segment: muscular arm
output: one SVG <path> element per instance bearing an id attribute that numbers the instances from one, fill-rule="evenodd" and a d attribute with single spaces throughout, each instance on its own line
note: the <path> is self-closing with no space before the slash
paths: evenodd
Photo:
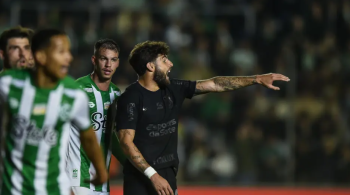
<path id="1" fill-rule="evenodd" d="M 118 131 L 118 136 L 120 143 L 121 147 L 124 153 L 129 160 L 137 169 L 143 173 L 150 166 L 146 161 L 141 153 L 138 149 L 133 142 L 133 141 L 135 134 L 135 130 L 131 129 L 122 129 Z"/>
<path id="2" fill-rule="evenodd" d="M 274 80 L 275 81 L 283 81 L 287 82 L 291 80 L 287 77 L 281 74 L 270 73 L 268 74 L 259 75 L 251 76 L 224 76 L 214 77 L 210 79 L 197 81 L 195 92 L 195 95 L 203 94 L 211 92 L 220 92 L 229 91 L 241 88 L 255 84 L 259 84 L 264 86 L 270 89 L 277 90 L 281 89 L 280 88 L 273 85 Z"/>
<path id="3" fill-rule="evenodd" d="M 214 77 L 210 79 L 197 81 L 195 92 L 195 95 L 203 94 L 211 92 L 220 92 L 229 91 L 241 88 L 255 84 L 257 84 L 256 77 L 258 76 L 217 76 L 219 77 Z"/>

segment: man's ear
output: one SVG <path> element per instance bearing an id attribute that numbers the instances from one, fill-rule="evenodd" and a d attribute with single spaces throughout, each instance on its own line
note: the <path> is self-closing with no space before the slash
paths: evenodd
<path id="1" fill-rule="evenodd" d="M 94 55 L 92 55 L 91 60 L 93 65 L 95 66 L 96 62 L 95 64 L 96 56 Z"/>
<path id="2" fill-rule="evenodd" d="M 40 65 L 45 65 L 47 60 L 47 57 L 45 52 L 43 51 L 37 51 L 34 55 L 36 60 L 38 61 Z"/>
<path id="3" fill-rule="evenodd" d="M 3 50 L 0 50 L 0 59 L 3 60 L 5 59 L 5 54 Z"/>
<path id="4" fill-rule="evenodd" d="M 155 64 L 152 62 L 148 62 L 146 66 L 147 70 L 150 72 L 154 72 L 155 70 Z"/>

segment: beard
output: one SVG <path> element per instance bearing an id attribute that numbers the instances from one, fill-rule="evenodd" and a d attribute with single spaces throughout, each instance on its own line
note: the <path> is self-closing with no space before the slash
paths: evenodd
<path id="1" fill-rule="evenodd" d="M 153 78 L 154 81 L 158 84 L 159 88 L 164 88 L 170 84 L 170 80 L 167 77 L 166 73 L 163 73 L 160 69 L 159 71 L 158 66 L 156 66 L 155 71 Z"/>

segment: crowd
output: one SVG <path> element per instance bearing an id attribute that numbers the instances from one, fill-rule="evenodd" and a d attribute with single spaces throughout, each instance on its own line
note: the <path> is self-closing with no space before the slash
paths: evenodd
<path id="1" fill-rule="evenodd" d="M 291 78 L 291 82 L 284 84 L 277 83 L 281 91 L 268 90 L 260 86 L 254 86 L 227 93 L 203 95 L 185 101 L 179 125 L 179 149 L 180 163 L 179 182 L 215 183 L 224 185 L 235 183 L 242 185 L 252 185 L 264 183 L 283 184 L 293 182 L 300 184 L 318 184 L 323 183 L 339 185 L 350 184 L 350 133 L 349 129 L 350 93 L 349 77 L 350 70 L 350 0 L 318 0 L 314 1 L 294 0 L 282 1 L 270 0 L 122 0 L 117 2 L 110 0 L 102 0 L 96 8 L 102 10 L 96 23 L 87 20 L 90 9 L 66 11 L 71 2 L 62 1 L 54 8 L 43 12 L 38 9 L 21 8 L 18 24 L 35 29 L 46 26 L 60 27 L 66 31 L 70 37 L 73 48 L 74 60 L 69 74 L 76 78 L 90 73 L 92 69 L 91 60 L 94 42 L 99 38 L 106 37 L 116 40 L 121 48 L 120 65 L 112 82 L 123 88 L 136 80 L 137 76 L 128 63 L 128 54 L 136 43 L 147 40 L 164 40 L 170 45 L 171 51 L 170 59 L 174 64 L 170 77 L 192 80 L 209 78 L 218 75 L 250 75 L 274 72 L 283 74 Z M 1 0 L 0 5 L 0 31 L 10 27 L 10 22 L 12 1 Z M 75 0 L 76 4 L 86 2 Z M 115 177 L 120 179 L 120 172 Z"/>

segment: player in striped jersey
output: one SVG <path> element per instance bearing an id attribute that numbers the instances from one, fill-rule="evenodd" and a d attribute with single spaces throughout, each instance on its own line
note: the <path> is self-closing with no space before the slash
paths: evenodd
<path id="1" fill-rule="evenodd" d="M 107 127 L 112 120 L 107 120 L 107 113 L 112 102 L 121 95 L 120 89 L 111 82 L 112 77 L 119 65 L 119 54 L 120 50 L 118 45 L 112 39 L 103 39 L 96 42 L 94 49 L 94 54 L 92 57 L 92 61 L 94 69 L 92 74 L 77 79 L 77 83 L 83 88 L 89 97 L 90 117 L 97 139 L 104 153 L 107 169 L 109 169 L 111 158 L 111 152 L 122 164 L 126 159 L 119 145 L 119 142 L 115 133 L 111 131 L 113 129 Z M 104 183 L 103 185 L 98 186 L 82 182 L 86 179 L 92 178 L 95 174 L 95 169 L 81 147 L 81 144 L 79 140 L 79 131 L 72 125 L 68 155 L 67 172 L 71 180 L 72 189 L 75 195 L 109 195 L 109 182 Z M 109 147 L 112 140 L 113 147 Z"/>
<path id="2" fill-rule="evenodd" d="M 34 65 L 30 47 L 30 39 L 33 34 L 33 30 L 19 26 L 11 28 L 4 31 L 0 36 L 0 57 L 3 61 L 4 65 L 3 69 L 19 68 L 28 67 L 33 67 Z"/>
<path id="3" fill-rule="evenodd" d="M 88 97 L 72 79 L 66 76 L 72 59 L 69 40 L 65 33 L 52 29 L 45 29 L 37 32 L 33 37 L 31 46 L 36 66 L 36 70 L 7 70 L 0 74 L 0 94 L 2 105 L 7 110 L 4 114 L 9 120 L 3 121 L 6 132 L 5 146 L 2 150 L 2 169 L 0 195 L 30 195 L 34 194 L 47 195 L 70 195 L 69 181 L 65 171 L 66 163 L 66 153 L 69 140 L 70 127 L 73 123 L 80 131 L 81 142 L 88 156 L 96 168 L 97 174 L 92 183 L 100 184 L 105 182 L 108 178 L 101 150 L 98 146 L 88 115 Z"/>

